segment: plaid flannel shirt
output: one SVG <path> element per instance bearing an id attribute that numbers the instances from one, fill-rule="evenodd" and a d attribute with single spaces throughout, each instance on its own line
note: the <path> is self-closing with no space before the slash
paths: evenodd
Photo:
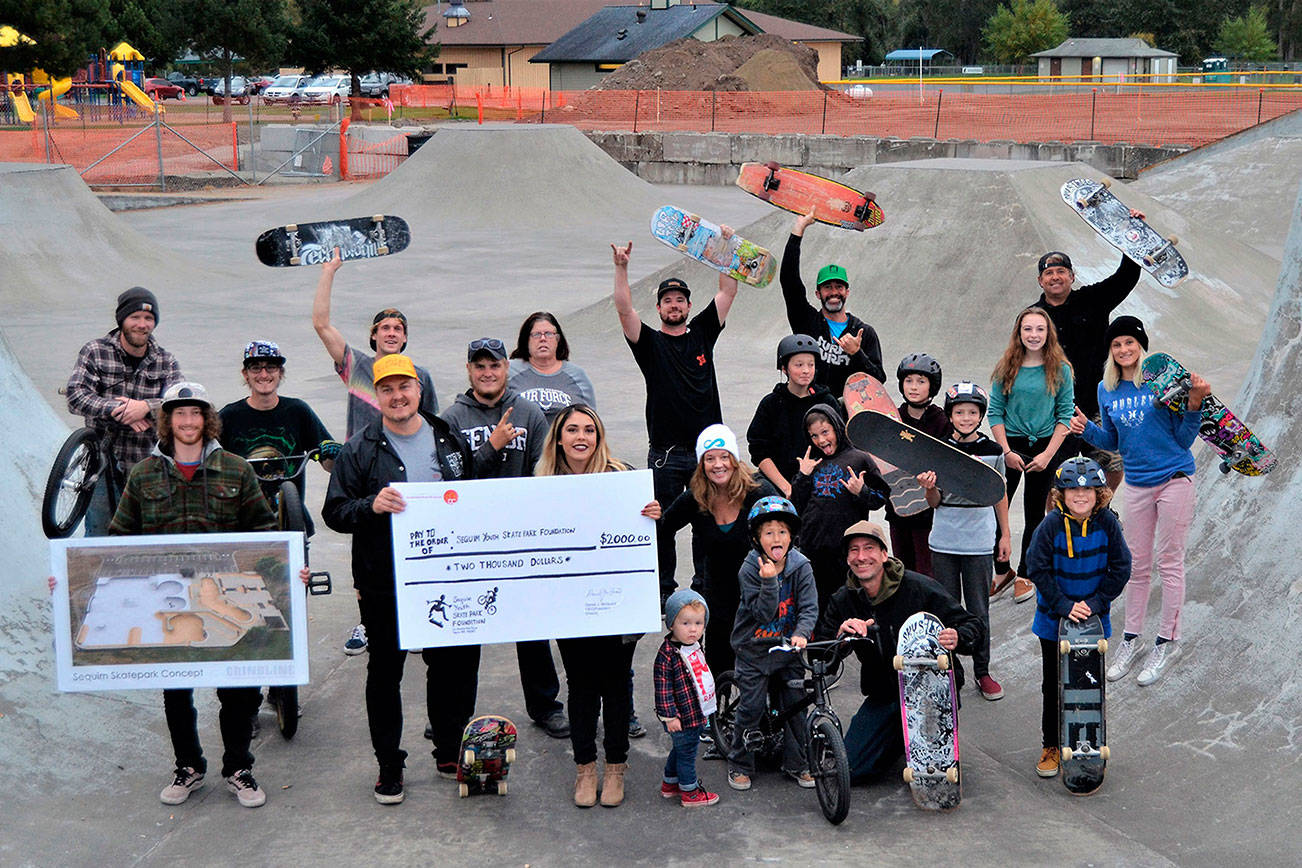
<path id="1" fill-rule="evenodd" d="M 701 710 L 699 698 L 691 676 L 676 644 L 666 637 L 657 654 L 654 664 L 653 676 L 655 695 L 655 712 L 662 721 L 678 717 L 684 730 L 705 727 L 707 721 Z"/>
<path id="2" fill-rule="evenodd" d="M 156 442 L 154 427 L 142 432 L 135 432 L 112 418 L 111 413 L 119 404 L 119 397 L 148 401 L 151 408 L 151 420 L 161 404 L 162 394 L 169 385 L 183 379 L 177 360 L 151 338 L 145 354 L 133 373 L 125 362 L 126 355 L 119 342 L 120 329 L 114 329 L 105 336 L 86 343 L 81 349 L 74 369 L 66 385 L 67 406 L 70 413 L 83 416 L 87 425 L 113 441 L 112 452 L 125 471 L 148 456 Z"/>
<path id="3" fill-rule="evenodd" d="M 131 472 L 110 527 L 111 534 L 164 534 L 276 530 L 276 517 L 265 498 L 253 469 L 245 460 L 220 448 L 213 440 L 206 444 L 201 465 L 190 480 L 185 480 L 170 457 L 155 453 L 137 464 Z"/>

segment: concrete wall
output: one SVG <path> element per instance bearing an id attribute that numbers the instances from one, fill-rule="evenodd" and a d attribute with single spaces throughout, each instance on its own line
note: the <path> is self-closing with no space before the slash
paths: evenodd
<path id="1" fill-rule="evenodd" d="M 1009 141 L 981 142 L 972 140 L 915 138 L 905 139 L 811 135 L 776 135 L 673 132 L 591 132 L 586 135 L 611 156 L 648 182 L 705 185 L 733 184 L 740 163 L 776 161 L 782 165 L 833 177 L 864 165 L 941 157 L 1032 160 L 1056 162 L 1081 161 L 1117 178 L 1135 178 L 1144 168 L 1188 150 L 1184 147 L 1078 142 L 1017 143 Z"/>

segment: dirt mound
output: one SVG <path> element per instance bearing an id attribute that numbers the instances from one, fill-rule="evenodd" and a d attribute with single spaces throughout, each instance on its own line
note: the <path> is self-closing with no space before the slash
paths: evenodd
<path id="1" fill-rule="evenodd" d="M 752 36 L 727 36 L 712 42 L 704 42 L 690 37 L 678 40 L 642 54 L 605 78 L 597 85 L 597 89 L 610 90 L 751 91 L 795 91 L 819 89 L 817 68 L 818 56 L 814 49 L 793 43 L 771 33 Z"/>

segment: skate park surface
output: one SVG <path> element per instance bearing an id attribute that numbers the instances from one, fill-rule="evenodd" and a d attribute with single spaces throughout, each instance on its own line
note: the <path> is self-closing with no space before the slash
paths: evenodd
<path id="1" fill-rule="evenodd" d="M 36 510 L 49 463 L 73 420 L 57 394 L 82 343 L 111 329 L 115 295 L 137 283 L 159 294 L 158 338 L 221 404 L 242 397 L 240 350 L 253 337 L 278 341 L 289 361 L 283 393 L 307 399 L 337 435 L 342 435 L 344 391 L 309 323 L 316 268 L 265 269 L 252 256 L 252 241 L 263 228 L 327 217 L 394 212 L 412 223 L 413 246 L 401 255 L 343 266 L 335 282 L 332 319 L 350 341 L 363 342 L 374 310 L 397 305 L 410 318 L 410 354 L 432 372 L 442 405 L 465 388 L 464 344 L 486 334 L 512 343 L 526 313 L 541 308 L 558 314 L 576 362 L 592 377 L 615 455 L 645 466 L 644 390 L 611 303 L 610 243 L 635 242 L 630 270 L 637 309 L 654 324 L 654 285 L 672 273 L 689 281 L 698 311 L 710 298 L 717 276 L 651 240 L 646 223 L 658 204 L 683 204 L 781 254 L 792 218 L 732 188 L 652 188 L 567 127 L 448 125 L 389 177 L 375 183 L 272 190 L 242 201 L 111 214 L 67 167 L 0 166 L 4 319 L 0 363 L 3 530 L 11 567 L 0 582 L 0 768 L 9 789 L 0 859 L 5 864 L 245 863 L 285 858 L 339 862 L 494 864 L 906 861 L 923 852 L 975 864 L 1219 865 L 1246 856 L 1261 865 L 1293 864 L 1302 842 L 1302 800 L 1298 800 L 1301 695 L 1288 639 L 1302 610 L 1294 454 L 1302 290 L 1302 197 L 1283 135 L 1250 141 L 1251 160 L 1224 148 L 1113 189 L 1164 231 L 1177 233 L 1193 275 L 1173 291 L 1146 277 L 1119 311 L 1144 318 L 1156 349 L 1168 350 L 1201 374 L 1282 458 L 1265 479 L 1223 476 L 1199 446 L 1198 507 L 1189 546 L 1184 658 L 1153 688 L 1123 680 L 1109 687 L 1109 775 L 1098 796 L 1073 800 L 1058 781 L 1037 779 L 1039 667 L 1029 605 L 992 604 L 992 670 L 1007 698 L 992 704 L 966 689 L 962 709 L 964 805 L 943 817 L 918 812 L 898 776 L 853 789 L 850 819 L 833 829 L 820 816 L 814 795 L 773 773 L 761 774 L 748 794 L 728 790 L 722 762 L 698 765 L 720 804 L 690 813 L 655 796 L 668 741 L 654 721 L 650 673 L 658 636 L 642 639 L 636 660 L 637 712 L 652 733 L 632 742 L 627 803 L 616 811 L 573 808 L 570 745 L 528 725 L 510 647 L 485 647 L 477 712 L 504 712 L 522 726 L 510 797 L 457 800 L 454 784 L 434 778 L 424 728 L 422 663 L 413 657 L 405 690 L 408 801 L 394 809 L 377 805 L 362 694 L 366 657 L 344 657 L 340 645 L 357 618 L 347 565 L 349 540 L 322 527 L 312 541 L 312 565 L 333 572 L 335 594 L 309 600 L 312 682 L 301 689 L 304 716 L 294 741 L 284 742 L 264 708 L 255 769 L 269 802 L 255 812 L 240 808 L 219 780 L 220 741 L 211 690 L 196 693 L 210 776 L 186 804 L 170 809 L 156 799 L 171 770 L 171 750 L 156 691 L 56 694 L 45 585 L 49 557 Z M 801 250 L 805 282 L 828 260 L 844 264 L 852 280 L 848 308 L 878 329 L 888 374 L 906 352 L 929 351 L 943 362 L 946 382 L 987 379 L 1019 309 L 1038 298 L 1034 261 L 1049 248 L 1069 251 L 1082 284 L 1110 275 L 1119 256 L 1059 200 L 1061 182 L 1099 173 L 1080 164 L 940 160 L 864 167 L 844 180 L 877 193 L 888 222 L 865 234 L 812 226 Z M 788 329 L 777 283 L 761 290 L 742 286 L 717 350 L 725 422 L 743 434 L 758 400 L 777 382 L 772 350 Z M 1234 166 L 1232 227 L 1220 225 L 1191 194 L 1218 162 Z M 846 723 L 859 701 L 853 663 L 833 701 Z M 318 511 L 327 478 L 314 466 L 307 483 L 310 508 Z"/>

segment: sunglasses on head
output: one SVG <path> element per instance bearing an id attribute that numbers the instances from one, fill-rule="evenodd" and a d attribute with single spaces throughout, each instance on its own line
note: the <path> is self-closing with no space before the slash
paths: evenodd
<path id="1" fill-rule="evenodd" d="M 476 339 L 469 344 L 469 348 L 472 352 L 482 350 L 487 350 L 504 351 L 504 344 L 501 340 L 494 338 Z"/>

